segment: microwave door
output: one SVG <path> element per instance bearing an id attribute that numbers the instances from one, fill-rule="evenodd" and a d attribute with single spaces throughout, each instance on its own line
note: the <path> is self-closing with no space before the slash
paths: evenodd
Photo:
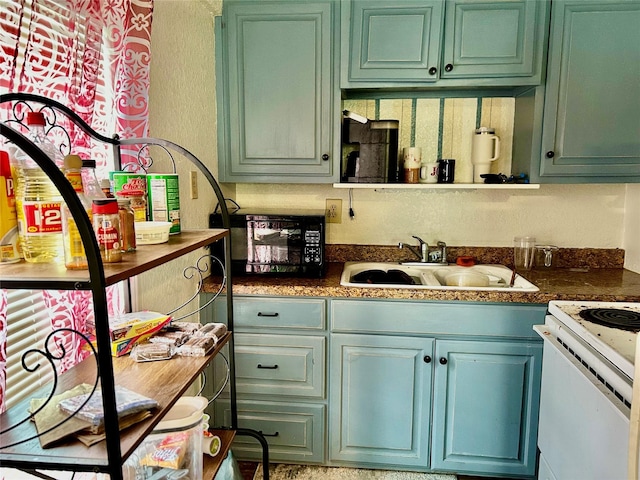
<path id="1" fill-rule="evenodd" d="M 256 272 L 293 272 L 297 271 L 301 262 L 301 229 L 296 227 L 291 222 L 271 221 L 249 221 L 247 225 L 247 236 L 248 250 L 247 269 Z"/>

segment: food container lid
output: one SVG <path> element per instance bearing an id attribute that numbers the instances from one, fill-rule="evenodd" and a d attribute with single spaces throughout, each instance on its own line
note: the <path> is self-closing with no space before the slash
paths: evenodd
<path id="1" fill-rule="evenodd" d="M 475 130 L 476 135 L 477 134 L 481 134 L 488 133 L 493 134 L 495 133 L 495 129 L 490 127 L 481 127 Z"/>
<path id="2" fill-rule="evenodd" d="M 179 398 L 175 404 L 153 430 L 178 430 L 191 428 L 201 423 L 204 410 L 208 406 L 208 401 L 205 397 L 199 396 L 189 396 Z"/>
<path id="3" fill-rule="evenodd" d="M 28 112 L 27 115 L 27 125 L 39 125 L 43 126 L 46 124 L 44 114 L 41 112 Z"/>
<path id="4" fill-rule="evenodd" d="M 92 213 L 105 214 L 118 214 L 118 204 L 116 199 L 98 199 L 92 201 Z"/>

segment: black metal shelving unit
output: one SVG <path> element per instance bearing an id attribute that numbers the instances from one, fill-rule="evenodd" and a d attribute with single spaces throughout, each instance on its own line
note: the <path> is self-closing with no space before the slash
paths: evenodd
<path id="1" fill-rule="evenodd" d="M 80 273 L 32 265 L 25 263 L 0 265 L 0 287 L 6 289 L 32 289 L 87 290 L 92 292 L 97 338 L 94 355 L 82 363 L 80 367 L 55 378 L 50 389 L 52 395 L 58 385 L 72 382 L 75 375 L 81 378 L 85 370 L 95 373 L 95 386 L 100 382 L 104 409 L 106 438 L 103 456 L 82 455 L 82 446 L 69 451 L 56 447 L 40 450 L 35 430 L 27 412 L 16 411 L 19 405 L 0 415 L 0 465 L 30 472 L 36 469 L 84 471 L 109 473 L 112 480 L 123 480 L 122 465 L 128 456 L 158 422 L 179 396 L 166 400 L 166 408 L 137 430 L 138 435 L 125 441 L 121 439 L 116 412 L 114 371 L 123 368 L 121 359 L 111 357 L 106 292 L 107 286 L 149 270 L 167 261 L 217 241 L 224 241 L 224 265 L 231 265 L 231 239 L 228 233 L 229 215 L 220 186 L 205 165 L 194 155 L 182 147 L 167 140 L 151 138 L 121 139 L 115 134 L 111 139 L 96 132 L 73 111 L 59 102 L 33 94 L 13 93 L 0 95 L 0 105 L 8 103 L 19 104 L 26 106 L 39 105 L 66 117 L 93 140 L 111 145 L 116 165 L 120 164 L 122 146 L 138 146 L 142 148 L 154 145 L 181 155 L 197 167 L 207 180 L 215 193 L 223 215 L 223 229 L 218 231 L 204 231 L 190 236 L 188 230 L 182 239 L 171 239 L 165 250 L 136 254 L 141 260 L 132 266 L 105 267 L 102 263 L 97 242 L 88 216 L 73 188 L 53 161 L 8 121 L 0 124 L 0 135 L 20 149 L 38 164 L 56 186 L 74 218 L 84 245 L 88 263 L 88 272 Z M 230 391 L 232 415 L 231 425 L 225 427 L 237 434 L 253 436 L 262 445 L 264 466 L 268 466 L 268 444 L 260 432 L 238 428 L 237 420 L 233 334 L 225 341 L 229 346 Z M 233 333 L 233 301 L 231 271 L 226 271 L 228 330 Z M 217 354 L 218 348 L 208 359 L 186 365 L 196 377 Z M 25 438 L 15 439 L 17 432 L 34 432 Z M 51 361 L 51 352 L 40 352 Z M 95 366 L 87 366 L 87 362 L 95 362 Z M 187 384 L 178 390 L 185 391 Z M 264 478 L 268 479 L 268 467 Z M 89 451 L 95 447 L 85 447 Z"/>

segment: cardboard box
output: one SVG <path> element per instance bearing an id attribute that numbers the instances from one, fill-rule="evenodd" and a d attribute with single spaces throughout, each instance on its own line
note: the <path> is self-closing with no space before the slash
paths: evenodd
<path id="1" fill-rule="evenodd" d="M 113 356 L 122 356 L 128 354 L 136 343 L 146 340 L 161 329 L 170 322 L 171 317 L 157 312 L 149 311 L 139 311 L 125 314 L 115 317 L 109 319 L 109 328 L 111 343 L 111 352 Z M 90 328 L 90 337 L 95 347 L 95 328 Z"/>

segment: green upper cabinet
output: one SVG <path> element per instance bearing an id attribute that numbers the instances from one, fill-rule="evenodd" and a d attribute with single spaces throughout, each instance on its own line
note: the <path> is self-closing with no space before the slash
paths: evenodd
<path id="1" fill-rule="evenodd" d="M 225 1 L 222 22 L 218 21 L 216 53 L 219 159 L 219 175 L 222 182 L 335 182 L 333 163 L 335 129 L 340 127 L 334 117 L 334 101 L 339 96 L 334 94 L 333 16 L 338 5 L 334 2 L 285 2 Z"/>
<path id="2" fill-rule="evenodd" d="M 346 88 L 379 87 L 420 87 L 435 83 L 438 87 L 474 87 L 532 85 L 541 84 L 548 22 L 549 2 L 534 0 L 446 0 L 419 1 L 411 0 L 384 3 L 374 0 L 345 0 L 342 7 L 342 56 L 341 87 Z"/>
<path id="3" fill-rule="evenodd" d="M 542 183 L 548 177 L 560 182 L 640 182 L 640 1 L 554 1 L 552 7 L 552 20 L 547 84 L 544 99 L 540 174 Z"/>
<path id="4" fill-rule="evenodd" d="M 392 2 L 386 3 L 375 0 L 354 0 L 343 5 L 342 18 L 347 31 L 343 33 L 342 43 L 344 74 L 348 75 L 342 82 L 372 81 L 377 82 L 436 82 L 440 53 L 440 42 L 442 34 L 442 18 L 444 6 L 441 0 L 419 2 L 411 1 Z"/>

